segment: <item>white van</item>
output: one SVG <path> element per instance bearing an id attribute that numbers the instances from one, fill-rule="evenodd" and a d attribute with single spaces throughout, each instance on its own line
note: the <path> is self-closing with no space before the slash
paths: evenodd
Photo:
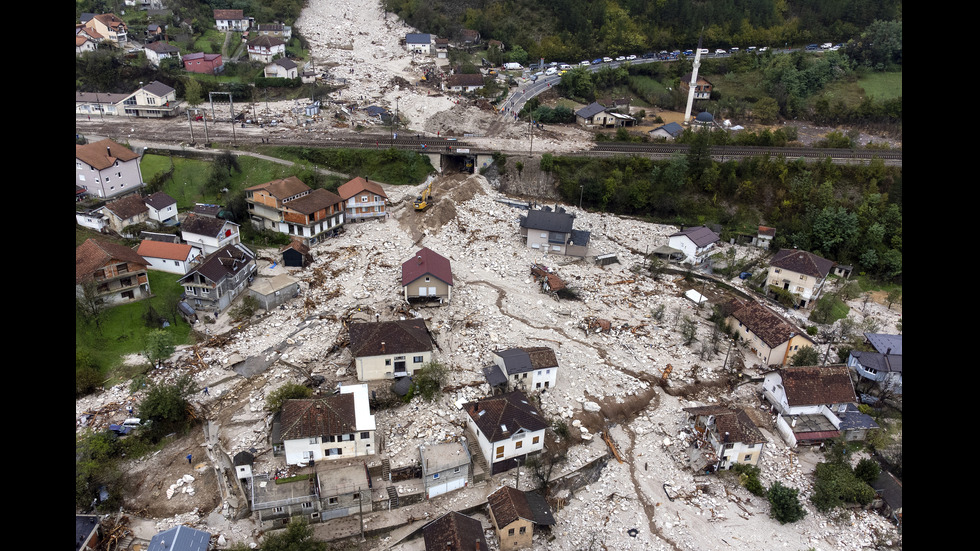
<path id="1" fill-rule="evenodd" d="M 122 423 L 122 427 L 135 428 L 141 426 L 141 418 L 126 418 Z"/>
<path id="2" fill-rule="evenodd" d="M 549 76 L 553 75 L 557 73 L 557 69 L 554 67 L 550 67 L 544 72 L 545 76 Z"/>

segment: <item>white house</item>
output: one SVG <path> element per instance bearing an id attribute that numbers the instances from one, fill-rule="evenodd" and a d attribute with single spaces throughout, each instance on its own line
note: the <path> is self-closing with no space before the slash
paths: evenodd
<path id="1" fill-rule="evenodd" d="M 94 230 L 100 232 L 106 232 L 109 226 L 108 218 L 105 213 L 103 208 L 92 210 L 76 211 L 76 222 L 80 225 Z"/>
<path id="2" fill-rule="evenodd" d="M 195 264 L 203 258 L 200 249 L 187 244 L 182 244 L 148 240 L 143 240 L 136 252 L 147 261 L 150 269 L 158 270 L 181 275 L 185 275 Z"/>
<path id="3" fill-rule="evenodd" d="M 298 77 L 298 69 L 296 63 L 287 58 L 279 58 L 265 66 L 264 71 L 264 76 L 267 78 L 284 78 L 293 79 Z"/>
<path id="4" fill-rule="evenodd" d="M 850 426 L 857 425 L 848 418 L 863 415 L 847 407 L 857 401 L 847 366 L 837 366 L 795 367 L 782 368 L 765 375 L 763 383 L 763 396 L 771 404 L 774 411 L 778 413 L 776 425 L 778 431 L 791 447 L 800 444 L 816 444 L 839 436 Z M 868 428 L 866 423 L 862 430 Z"/>
<path id="5" fill-rule="evenodd" d="M 261 36 L 252 40 L 247 43 L 247 49 L 250 60 L 266 63 L 270 63 L 278 56 L 285 56 L 285 43 L 282 39 L 271 36 Z"/>
<path id="6" fill-rule="evenodd" d="M 365 456 L 376 453 L 375 439 L 376 425 L 375 416 L 370 413 L 368 385 L 340 385 L 340 393 L 326 398 L 287 400 L 283 406 L 281 414 L 282 437 L 287 465 L 304 465 L 312 461 L 342 459 Z"/>
<path id="7" fill-rule="evenodd" d="M 130 149 L 111 140 L 106 139 L 83 145 L 76 145 L 76 185 L 84 188 L 86 194 L 105 199 L 133 191 L 144 185 L 140 168 L 140 155 Z"/>
<path id="8" fill-rule="evenodd" d="M 471 456 L 465 441 L 461 441 L 419 446 L 421 462 L 423 483 L 426 497 L 430 499 L 438 496 L 467 486 L 471 464 Z"/>
<path id="9" fill-rule="evenodd" d="M 875 381 L 882 390 L 886 390 L 898 395 L 902 395 L 903 391 L 902 375 L 903 371 L 902 352 L 902 335 L 864 333 L 866 340 L 874 348 L 873 352 L 852 350 L 849 356 L 847 364 L 858 376 L 866 380 Z"/>
<path id="10" fill-rule="evenodd" d="M 144 52 L 149 62 L 155 66 L 159 67 L 161 61 L 165 59 L 175 59 L 181 63 L 181 57 L 178 48 L 161 40 L 144 46 Z"/>
<path id="11" fill-rule="evenodd" d="M 120 102 L 124 115 L 148 118 L 159 118 L 175 116 L 180 112 L 181 103 L 177 99 L 175 89 L 158 81 L 153 81 L 135 91 Z"/>
<path id="12" fill-rule="evenodd" d="M 492 356 L 495 365 L 499 368 L 511 387 L 527 390 L 543 391 L 554 387 L 557 381 L 558 362 L 553 350 L 547 347 L 532 347 L 528 348 L 512 348 L 493 352 Z"/>
<path id="13" fill-rule="evenodd" d="M 433 53 L 433 42 L 432 35 L 421 33 L 407 33 L 405 41 L 408 52 L 429 55 Z"/>
<path id="14" fill-rule="evenodd" d="M 178 212 L 176 200 L 163 192 L 156 192 L 144 198 L 144 202 L 149 210 L 148 218 L 157 222 L 162 225 L 171 225 L 177 223 L 177 216 Z"/>
<path id="15" fill-rule="evenodd" d="M 698 406 L 683 409 L 688 413 L 695 437 L 694 441 L 695 451 L 689 454 L 694 470 L 726 470 L 739 463 L 757 465 L 767 440 L 743 409 L 731 410 L 721 405 Z"/>
<path id="16" fill-rule="evenodd" d="M 220 31 L 245 31 L 249 29 L 251 25 L 252 18 L 244 16 L 243 10 L 227 9 L 214 9 L 213 13 L 215 21 L 215 28 Z"/>
<path id="17" fill-rule="evenodd" d="M 481 452 L 491 468 L 491 475 L 506 471 L 517 466 L 524 461 L 529 454 L 540 452 L 544 446 L 544 436 L 549 424 L 523 392 L 515 391 L 464 404 L 463 409 L 467 426 L 476 437 Z"/>
<path id="18" fill-rule="evenodd" d="M 223 219 L 191 214 L 185 219 L 181 226 L 181 237 L 184 242 L 201 249 L 206 256 L 226 246 L 240 243 L 239 225 Z"/>
<path id="19" fill-rule="evenodd" d="M 781 249 L 771 259 L 767 280 L 770 286 L 778 287 L 790 292 L 797 297 L 801 308 L 812 305 L 819 297 L 827 277 L 835 263 L 809 252 L 793 249 Z"/>
<path id="20" fill-rule="evenodd" d="M 668 241 L 668 246 L 683 252 L 685 256 L 684 262 L 694 264 L 700 264 L 713 252 L 716 243 L 720 240 L 720 236 L 708 228 L 703 226 L 695 226 L 675 233 L 670 235 Z"/>
<path id="21" fill-rule="evenodd" d="M 380 322 L 352 323 L 349 328 L 350 342 L 349 350 L 354 358 L 356 375 L 359 381 L 367 381 L 411 376 L 416 371 L 432 360 L 432 340 L 424 321 L 420 319 L 401 320 Z"/>

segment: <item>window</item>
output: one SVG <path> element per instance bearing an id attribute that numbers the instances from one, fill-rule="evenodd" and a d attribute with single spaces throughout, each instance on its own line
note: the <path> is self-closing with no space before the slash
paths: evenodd
<path id="1" fill-rule="evenodd" d="M 413 359 L 413 363 L 419 364 L 424 362 L 423 356 L 414 356 Z"/>
<path id="2" fill-rule="evenodd" d="M 519 533 L 521 534 L 525 534 L 526 532 L 526 526 L 522 526 L 520 527 L 519 528 Z"/>
<path id="3" fill-rule="evenodd" d="M 368 195 L 367 197 L 366 195 L 361 197 L 361 202 L 368 202 Z"/>
<path id="4" fill-rule="evenodd" d="M 385 360 L 385 366 L 391 366 L 392 361 L 390 358 Z"/>
<path id="5" fill-rule="evenodd" d="M 540 438 L 539 436 L 535 436 L 532 440 L 532 445 L 536 445 L 540 442 Z"/>
<path id="6" fill-rule="evenodd" d="M 520 450 L 518 449 L 522 449 L 523 443 L 523 441 L 517 441 L 515 444 L 515 449 Z"/>
<path id="7" fill-rule="evenodd" d="M 277 507 L 273 508 L 273 510 L 274 513 L 282 513 L 284 510 L 284 508 L 282 507 Z"/>
<path id="8" fill-rule="evenodd" d="M 746 454 L 744 460 L 744 461 L 748 462 L 752 460 L 752 454 Z"/>
<path id="9" fill-rule="evenodd" d="M 429 282 L 431 281 L 430 277 L 426 276 L 428 277 L 425 277 L 425 282 Z"/>
<path id="10" fill-rule="evenodd" d="M 360 493 L 355 493 L 351 495 L 354 500 L 360 500 Z"/>
<path id="11" fill-rule="evenodd" d="M 724 444 L 724 449 L 731 449 L 733 448 L 733 444 L 731 443 L 726 443 L 728 444 Z"/>
<path id="12" fill-rule="evenodd" d="M 329 498 L 328 499 L 328 503 L 332 505 L 338 503 L 338 498 L 336 497 L 331 497 Z"/>
<path id="13" fill-rule="evenodd" d="M 495 459 L 499 459 L 503 458 L 504 454 L 504 448 L 503 446 L 499 446 L 496 450 Z"/>
<path id="14" fill-rule="evenodd" d="M 806 276 L 804 275 L 800 275 L 799 279 L 802 281 L 805 281 L 806 280 Z"/>
<path id="15" fill-rule="evenodd" d="M 781 270 L 779 268 L 775 268 L 777 269 L 774 269 L 774 273 L 781 273 Z"/>
<path id="16" fill-rule="evenodd" d="M 311 438 L 310 438 L 308 443 L 311 444 L 316 444 L 317 442 L 317 438 L 315 437 Z"/>
<path id="17" fill-rule="evenodd" d="M 453 474 L 458 474 L 460 471 L 460 467 L 455 467 L 453 472 L 455 473 Z"/>
<path id="18" fill-rule="evenodd" d="M 516 529 L 512 528 L 508 530 L 508 534 L 509 536 L 513 536 L 515 534 L 515 530 Z"/>
<path id="19" fill-rule="evenodd" d="M 302 507 L 307 509 L 312 508 L 312 502 L 304 502 L 302 505 Z"/>
<path id="20" fill-rule="evenodd" d="M 361 432 L 361 439 L 369 439 L 370 437 L 370 432 Z"/>

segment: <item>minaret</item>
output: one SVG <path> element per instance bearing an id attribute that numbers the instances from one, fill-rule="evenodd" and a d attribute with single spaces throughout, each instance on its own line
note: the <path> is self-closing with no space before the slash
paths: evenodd
<path id="1" fill-rule="evenodd" d="M 702 46 L 702 38 L 700 35 L 693 65 L 692 76 L 689 86 L 689 93 L 685 112 L 684 123 L 685 125 L 689 125 L 694 98 L 696 85 L 700 63 L 700 58 Z"/>

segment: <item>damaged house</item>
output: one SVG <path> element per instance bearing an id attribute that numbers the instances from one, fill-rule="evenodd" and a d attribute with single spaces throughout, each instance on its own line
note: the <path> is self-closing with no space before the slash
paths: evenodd
<path id="1" fill-rule="evenodd" d="M 453 281 L 451 265 L 449 260 L 427 248 L 422 248 L 413 257 L 402 264 L 402 271 L 401 284 L 403 289 L 404 297 L 407 302 L 436 300 L 441 303 L 450 300 L 453 286 Z"/>
<path id="2" fill-rule="evenodd" d="M 256 272 L 255 255 L 243 244 L 232 244 L 223 247 L 205 258 L 201 263 L 194 267 L 184 276 L 177 283 L 185 288 L 184 299 L 193 304 L 196 309 L 219 313 L 228 308 L 237 296 L 243 292 Z"/>
<path id="3" fill-rule="evenodd" d="M 281 414 L 281 437 L 288 465 L 304 465 L 310 462 L 325 459 L 331 460 L 369 455 L 376 453 L 375 439 L 376 425 L 375 416 L 370 413 L 367 385 L 339 386 L 340 393 L 326 398 L 317 398 L 288 400 L 284 403 Z"/>
<path id="4" fill-rule="evenodd" d="M 491 377 L 498 382 L 502 378 L 515 389 L 544 391 L 555 386 L 557 378 L 558 361 L 553 350 L 547 347 L 519 347 L 492 352 L 493 364 L 487 368 L 494 373 L 488 375 L 488 381 Z"/>
<path id="5" fill-rule="evenodd" d="M 501 550 L 523 549 L 531 548 L 535 526 L 548 527 L 555 525 L 556 521 L 548 502 L 538 493 L 533 491 L 525 492 L 506 485 L 487 496 L 490 518 L 496 532 Z"/>
<path id="6" fill-rule="evenodd" d="M 695 434 L 695 448 L 691 453 L 691 465 L 694 470 L 710 472 L 718 470 L 728 470 L 738 463 L 757 465 L 767 440 L 743 409 L 732 410 L 720 405 L 683 408 L 688 415 Z"/>
<path id="7" fill-rule="evenodd" d="M 570 256 L 585 257 L 588 253 L 588 246 L 591 236 L 588 231 L 574 230 L 573 225 L 576 216 L 565 212 L 564 208 L 559 207 L 555 212 L 547 208 L 540 210 L 529 210 L 527 216 L 520 216 L 520 233 L 528 248 L 541 251 L 547 254 L 560 254 Z"/>

